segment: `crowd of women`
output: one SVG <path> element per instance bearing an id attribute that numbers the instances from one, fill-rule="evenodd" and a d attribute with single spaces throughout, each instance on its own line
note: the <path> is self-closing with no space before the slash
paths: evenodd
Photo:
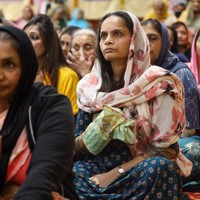
<path id="1" fill-rule="evenodd" d="M 120 10 L 108 13 L 100 19 L 97 29 L 92 27 L 82 27 L 72 23 L 58 31 L 51 17 L 45 14 L 36 15 L 26 22 L 22 28 L 3 19 L 0 28 L 0 166 L 0 200 L 41 200 L 45 199 L 64 200 L 91 200 L 109 199 L 130 200 L 165 200 L 170 199 L 189 200 L 188 192 L 200 192 L 200 186 L 200 62 L 200 29 L 196 28 L 192 39 L 189 26 L 183 22 L 177 21 L 167 26 L 162 19 L 151 13 L 141 21 L 132 13 Z M 154 5 L 162 6 L 167 1 L 161 0 Z M 190 3 L 199 3 L 200 11 L 200 2 L 195 0 Z"/>

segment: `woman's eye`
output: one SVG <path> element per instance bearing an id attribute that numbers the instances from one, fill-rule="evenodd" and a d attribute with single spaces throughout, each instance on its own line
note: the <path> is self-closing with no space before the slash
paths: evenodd
<path id="1" fill-rule="evenodd" d="M 5 64 L 4 62 L 4 67 L 9 69 L 14 68 L 15 64 L 14 66 L 14 63 L 10 62 L 6 62 Z"/>
<path id="2" fill-rule="evenodd" d="M 117 31 L 113 34 L 117 37 L 119 37 L 123 34 L 121 32 Z"/>
<path id="3" fill-rule="evenodd" d="M 66 43 L 62 41 L 60 42 L 61 46 L 64 46 L 65 44 Z"/>
<path id="4" fill-rule="evenodd" d="M 103 32 L 100 36 L 101 39 L 105 40 L 107 36 L 108 35 L 104 33 Z"/>
<path id="5" fill-rule="evenodd" d="M 39 36 L 35 35 L 31 35 L 30 38 L 32 40 L 38 40 L 39 38 Z"/>
<path id="6" fill-rule="evenodd" d="M 157 40 L 159 38 L 156 36 L 150 36 L 148 39 L 151 41 Z"/>
<path id="7" fill-rule="evenodd" d="M 89 51 L 94 47 L 91 45 L 87 45 L 83 48 L 87 51 Z"/>
<path id="8" fill-rule="evenodd" d="M 76 51 L 79 51 L 80 47 L 79 49 L 79 46 L 75 45 L 74 47 L 73 45 L 73 49 Z"/>

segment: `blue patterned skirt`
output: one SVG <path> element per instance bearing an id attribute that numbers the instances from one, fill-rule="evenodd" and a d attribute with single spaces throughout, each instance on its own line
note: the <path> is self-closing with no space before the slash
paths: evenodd
<path id="1" fill-rule="evenodd" d="M 105 173 L 114 168 L 132 159 L 129 149 L 124 145 L 119 145 L 119 143 L 111 142 L 98 156 L 94 156 L 90 155 L 81 160 L 75 160 L 74 165 L 75 183 L 77 192 L 80 199 L 87 200 L 104 200 L 102 199 L 111 200 L 188 200 L 188 197 L 182 193 L 182 186 L 178 168 L 177 168 L 176 164 L 170 161 L 163 157 L 156 157 L 147 159 L 138 164 L 134 167 L 127 171 L 124 175 L 120 176 L 115 180 L 107 187 L 101 188 L 92 183 L 89 178 L 97 174 Z"/>

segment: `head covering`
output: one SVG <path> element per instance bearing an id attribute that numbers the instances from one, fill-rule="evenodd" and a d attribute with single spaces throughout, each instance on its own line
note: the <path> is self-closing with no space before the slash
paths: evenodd
<path id="1" fill-rule="evenodd" d="M 170 48 L 170 44 L 168 32 L 166 26 L 164 24 L 157 20 L 160 25 L 161 29 L 161 46 L 157 61 L 156 60 L 156 65 L 159 66 L 160 66 L 170 71 L 172 71 L 172 69 L 179 61 L 176 55 L 172 53 L 169 49 Z"/>
<path id="2" fill-rule="evenodd" d="M 3 189 L 5 178 L 7 164 L 13 148 L 14 147 L 19 136 L 27 121 L 28 106 L 29 106 L 28 102 L 30 102 L 34 95 L 31 96 L 32 86 L 37 72 L 38 66 L 36 56 L 31 42 L 26 33 L 19 29 L 15 27 L 11 26 L 0 26 L 0 32 L 4 31 L 13 36 L 15 40 L 19 43 L 20 48 L 18 52 L 20 57 L 22 68 L 22 72 L 15 94 L 13 94 L 13 97 L 1 132 L 2 138 L 2 154 L 0 157 L 0 191 Z"/>
<path id="3" fill-rule="evenodd" d="M 156 19 L 160 21 L 163 21 L 167 19 L 167 17 L 171 16 L 170 12 L 169 14 L 168 1 L 166 0 L 154 0 L 153 3 L 153 7 L 145 17 L 144 15 L 144 20 L 147 19 L 151 18 Z M 164 6 L 163 12 L 161 16 L 158 16 L 155 12 L 154 6 L 159 3 L 162 3 Z"/>
<path id="4" fill-rule="evenodd" d="M 180 61 L 185 63 L 188 62 L 188 58 L 184 55 L 185 54 L 179 53 L 178 48 L 178 39 L 177 34 L 175 29 L 170 26 L 166 27 L 171 31 L 173 35 L 174 41 L 171 48 L 170 47 L 170 51 L 176 55 Z"/>
<path id="5" fill-rule="evenodd" d="M 78 15 L 81 10 L 81 9 L 78 8 L 74 10 L 71 18 L 67 23 L 67 27 L 74 26 L 81 28 L 89 28 L 90 26 L 88 22 L 86 21 L 88 20 L 82 19 L 78 19 Z"/>
<path id="6" fill-rule="evenodd" d="M 185 6 L 187 6 L 187 1 L 185 0 L 176 0 L 174 5 L 176 6 L 181 4 Z"/>
<path id="7" fill-rule="evenodd" d="M 121 11 L 127 13 L 130 17 L 134 24 L 133 29 L 133 33 L 129 49 L 129 56 L 124 76 L 124 87 L 128 90 L 132 90 L 137 85 L 137 81 L 140 82 L 141 76 L 145 76 L 144 73 L 149 69 L 150 63 L 150 48 L 148 39 L 139 21 L 136 16 L 131 13 L 125 11 Z M 109 93 L 99 92 L 102 85 L 101 68 L 98 60 L 95 61 L 92 71 L 79 81 L 77 89 L 78 97 L 78 106 L 82 109 L 87 112 L 94 112 L 102 109 L 102 104 L 110 104 L 109 97 Z M 115 103 L 111 105 L 117 105 L 120 100 L 120 90 L 116 90 L 118 91 L 110 92 L 113 94 L 112 99 Z M 161 74 L 167 72 L 159 67 Z M 141 88 L 145 85 L 144 79 Z M 163 57 L 167 54 L 166 52 L 161 56 Z M 180 80 L 178 78 L 177 83 L 180 83 Z"/>
<path id="8" fill-rule="evenodd" d="M 20 48 L 20 52 L 18 52 L 20 56 L 22 65 L 22 73 L 18 87 L 16 93 L 15 97 L 14 98 L 16 102 L 16 98 L 20 98 L 20 103 L 22 100 L 23 96 L 26 96 L 27 92 L 28 94 L 30 90 L 35 79 L 38 68 L 37 60 L 36 57 L 34 49 L 31 42 L 26 33 L 25 33 L 21 30 L 15 27 L 11 26 L 0 26 L 0 31 L 3 31 L 8 33 L 14 37 L 19 44 Z"/>
<path id="9" fill-rule="evenodd" d="M 171 25 L 173 29 L 174 27 L 175 29 L 179 27 L 180 26 L 184 26 L 186 33 L 186 37 L 185 44 L 186 48 L 189 48 L 190 44 L 189 40 L 190 36 L 190 33 L 188 28 L 184 22 L 178 21 L 176 22 Z"/>
<path id="10" fill-rule="evenodd" d="M 198 32 L 200 31 L 200 28 L 196 33 L 192 43 L 191 54 L 191 59 L 189 63 L 187 63 L 187 64 L 193 73 L 197 82 L 198 85 L 200 85 L 199 75 L 198 62 L 200 63 L 200 55 L 197 54 L 196 47 L 196 43 L 195 45 L 197 38 L 197 34 L 199 38 L 199 36 Z"/>

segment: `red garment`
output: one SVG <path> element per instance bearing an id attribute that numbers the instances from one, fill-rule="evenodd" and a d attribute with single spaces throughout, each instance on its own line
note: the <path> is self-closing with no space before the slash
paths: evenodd
<path id="1" fill-rule="evenodd" d="M 7 170 L 6 179 L 6 183 L 11 182 L 21 185 L 24 181 L 26 178 L 26 173 L 30 162 L 31 156 L 33 154 L 31 154 L 28 142 L 27 137 L 26 129 L 24 129 L 21 134 L 12 152 L 8 166 Z"/>
<path id="2" fill-rule="evenodd" d="M 19 185 L 20 185 L 24 182 L 26 178 L 26 174 L 31 158 L 31 154 L 29 154 L 25 162 L 21 167 L 19 171 L 14 175 L 10 181 L 10 182 L 15 183 Z M 12 170 L 16 168 L 18 164 L 21 159 L 21 157 L 23 157 L 24 152 L 22 152 L 9 166 L 7 172 L 6 180 L 7 182 L 8 175 L 12 173 Z"/>

